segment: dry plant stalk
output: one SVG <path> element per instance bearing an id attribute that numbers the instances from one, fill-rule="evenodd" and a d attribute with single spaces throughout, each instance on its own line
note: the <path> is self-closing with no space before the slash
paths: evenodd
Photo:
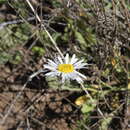
<path id="1" fill-rule="evenodd" d="M 56 43 L 48 31 L 43 23 L 42 23 L 40 18 L 35 10 L 29 0 L 26 0 L 26 1 L 31 9 L 35 15 L 38 21 L 41 25 L 47 34 L 54 46 L 62 58 L 64 57 L 61 51 L 58 47 Z"/>

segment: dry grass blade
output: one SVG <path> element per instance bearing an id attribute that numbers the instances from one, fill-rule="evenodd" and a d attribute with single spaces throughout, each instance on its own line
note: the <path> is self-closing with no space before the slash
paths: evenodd
<path id="1" fill-rule="evenodd" d="M 14 100 L 10 103 L 10 106 L 8 110 L 7 111 L 6 115 L 4 116 L 3 117 L 3 118 L 0 123 L 0 124 L 4 124 L 5 122 L 12 110 L 15 105 L 15 103 L 16 103 L 18 99 L 21 95 L 27 84 L 27 81 L 23 86 L 21 90 L 17 95 Z"/>
<path id="2" fill-rule="evenodd" d="M 41 22 L 41 25 L 49 37 L 54 46 L 57 50 L 60 56 L 63 57 L 64 57 L 61 51 L 58 47 L 56 43 L 49 32 L 48 31 L 43 23 L 42 23 L 40 18 L 37 13 L 34 9 L 32 5 L 29 0 L 26 0 L 26 1 L 35 15 L 36 15 L 36 17 L 39 22 L 40 24 Z"/>

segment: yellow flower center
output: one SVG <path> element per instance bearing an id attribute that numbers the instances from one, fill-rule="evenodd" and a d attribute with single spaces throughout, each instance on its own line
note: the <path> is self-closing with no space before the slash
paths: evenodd
<path id="1" fill-rule="evenodd" d="M 74 71 L 74 66 L 71 64 L 59 64 L 58 69 L 58 71 L 66 73 L 69 73 Z"/>

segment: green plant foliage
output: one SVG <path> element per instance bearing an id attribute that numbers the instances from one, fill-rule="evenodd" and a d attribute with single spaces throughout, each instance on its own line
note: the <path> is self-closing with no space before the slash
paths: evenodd
<path id="1" fill-rule="evenodd" d="M 61 6 L 61 2 L 60 2 L 56 0 L 51 2 L 53 3 L 52 4 L 54 8 L 60 8 Z"/>
<path id="2" fill-rule="evenodd" d="M 0 0 L 0 4 L 3 4 L 7 2 L 7 0 Z"/>
<path id="3" fill-rule="evenodd" d="M 29 13 L 31 12 L 27 9 L 27 6 L 26 1 L 21 0 L 18 0 L 14 1 L 10 1 L 11 6 L 13 6 L 13 9 L 14 7 L 17 12 L 18 12 L 19 16 L 24 17 L 24 18 L 29 17 Z"/>
<path id="4" fill-rule="evenodd" d="M 85 39 L 80 32 L 75 31 L 75 36 L 77 40 L 78 41 L 79 41 L 81 45 L 86 45 L 86 43 Z"/>
<path id="5" fill-rule="evenodd" d="M 39 36 L 39 41 L 40 41 L 42 45 L 51 46 L 52 44 L 50 41 L 50 40 L 46 32 L 47 31 L 42 30 L 38 31 L 38 29 L 36 34 L 38 38 Z"/>
<path id="6" fill-rule="evenodd" d="M 15 25 L 9 25 L 9 26 L 4 28 L 0 30 L 0 45 L 1 57 L 2 61 L 1 59 L 1 64 L 6 62 L 6 61 L 10 60 L 11 55 L 13 56 L 11 52 L 11 49 L 16 47 L 16 46 L 24 44 L 29 38 L 29 36 L 31 32 L 27 31 L 29 30 L 30 30 L 30 29 L 29 25 L 25 24 L 17 25 L 13 24 Z M 7 51 L 10 50 L 10 52 Z"/>
<path id="7" fill-rule="evenodd" d="M 74 84 L 68 81 L 67 81 L 64 83 L 61 82 L 61 79 L 59 79 L 56 77 L 46 77 L 46 79 L 48 82 L 49 87 L 55 89 L 67 90 L 74 91 L 81 91 L 81 89 L 79 89 L 79 85 L 76 83 L 75 82 L 75 86 L 74 88 Z"/>
<path id="8" fill-rule="evenodd" d="M 37 55 L 39 56 L 43 56 L 45 53 L 45 49 L 44 51 L 43 47 L 34 46 L 32 49 L 32 52 Z"/>
<path id="9" fill-rule="evenodd" d="M 3 64 L 10 60 L 11 60 L 12 56 L 6 52 L 0 52 L 0 64 Z"/>
<path id="10" fill-rule="evenodd" d="M 10 60 L 9 59 L 10 63 L 15 64 L 20 64 L 22 60 L 22 53 L 21 55 L 20 51 L 15 51 Z"/>
<path id="11" fill-rule="evenodd" d="M 87 99 L 86 104 L 83 104 L 81 109 L 82 113 L 87 114 L 89 114 L 95 109 L 96 105 L 96 100 L 94 101 L 88 100 Z"/>
<path id="12" fill-rule="evenodd" d="M 100 124 L 99 130 L 108 130 L 110 122 L 112 121 L 112 117 L 108 117 L 106 118 L 101 121 L 101 126 Z M 108 116 L 109 116 L 109 115 L 108 114 Z"/>
<path id="13" fill-rule="evenodd" d="M 115 115 L 115 109 L 118 109 L 117 115 L 121 115 L 120 114 L 124 108 L 120 106 L 123 100 L 123 106 L 125 102 L 125 99 L 126 91 L 129 86 L 130 74 L 130 51 L 129 44 L 128 15 L 128 11 L 130 8 L 130 4 L 127 0 L 123 1 L 124 5 L 121 4 L 121 0 L 109 1 L 111 0 L 70 0 L 66 1 L 58 0 L 43 0 L 31 1 L 31 3 L 42 22 L 40 23 L 36 18 L 32 21 L 27 21 L 27 18 L 34 17 L 36 16 L 31 9 L 26 1 L 22 0 L 0 0 L 0 4 L 4 6 L 7 2 L 11 8 L 8 9 L 13 11 L 9 14 L 11 21 L 23 20 L 23 22 L 13 23 L 6 26 L 0 29 L 0 64 L 4 64 L 8 62 L 13 64 L 16 66 L 21 65 L 24 57 L 22 50 L 27 51 L 30 59 L 28 64 L 33 60 L 34 62 L 44 56 L 46 62 L 46 57 L 54 57 L 53 53 L 54 54 L 58 55 L 58 53 L 52 41 L 53 39 L 56 43 L 56 46 L 64 53 L 62 54 L 70 53 L 71 56 L 74 53 L 78 55 L 78 59 L 80 60 L 84 59 L 89 65 L 81 71 L 87 77 L 84 81 L 84 87 L 89 93 L 92 97 L 93 101 L 88 97 L 84 102 L 79 105 L 73 104 L 80 111 L 82 115 L 82 120 L 78 121 L 79 129 L 83 130 L 90 127 L 91 130 L 91 125 L 98 124 L 97 130 L 107 130 Z M 80 84 L 74 81 L 68 81 L 64 83 L 61 82 L 60 76 L 58 77 L 45 77 L 48 87 L 53 90 L 58 89 L 62 90 L 75 91 L 80 94 L 82 92 L 86 94 L 81 88 Z M 91 117 L 94 113 L 98 114 L 98 110 L 100 109 L 104 116 L 99 113 L 102 118 L 94 119 L 97 121 L 93 121 Z M 48 35 L 48 34 L 41 24 L 44 24 L 52 39 Z M 34 70 L 33 68 L 37 67 L 31 62 L 30 69 Z M 0 18 L 0 22 L 7 22 L 4 18 Z M 111 93 L 119 93 L 117 97 L 113 94 Z M 129 104 L 129 97 L 126 98 Z M 66 5 L 70 2 L 70 6 Z M 121 94 L 122 90 L 125 93 Z M 5 6 L 4 8 L 9 8 Z M 28 61 L 28 59 L 24 60 Z M 26 62 L 24 63 L 26 66 Z M 37 64 L 40 62 L 36 62 Z M 22 75 L 21 73 L 18 75 Z"/>

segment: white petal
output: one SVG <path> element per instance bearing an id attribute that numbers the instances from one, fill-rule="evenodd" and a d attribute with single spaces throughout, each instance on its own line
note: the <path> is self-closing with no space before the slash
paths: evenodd
<path id="1" fill-rule="evenodd" d="M 49 62 L 47 63 L 55 67 L 57 67 L 57 64 L 51 60 L 48 59 Z"/>
<path id="2" fill-rule="evenodd" d="M 82 78 L 86 79 L 86 76 L 77 71 L 74 72 L 78 74 L 78 76 L 80 76 Z"/>
<path id="3" fill-rule="evenodd" d="M 65 64 L 68 64 L 69 62 L 69 54 L 67 53 L 65 57 Z"/>
<path id="4" fill-rule="evenodd" d="M 71 73 L 67 73 L 66 76 L 66 80 L 71 79 Z"/>
<path id="5" fill-rule="evenodd" d="M 88 65 L 87 63 L 83 63 L 79 65 L 74 65 L 75 70 L 76 69 L 86 68 L 88 67 L 84 67 Z"/>
<path id="6" fill-rule="evenodd" d="M 69 63 L 73 64 L 73 60 L 77 57 L 76 56 L 74 53 L 71 59 L 71 62 Z"/>
<path id="7" fill-rule="evenodd" d="M 71 79 L 74 80 L 75 80 L 78 75 L 75 73 L 71 73 L 70 76 Z"/>
<path id="8" fill-rule="evenodd" d="M 58 59 L 61 65 L 62 63 L 63 65 L 63 61 L 61 57 L 59 56 L 58 55 Z"/>
<path id="9" fill-rule="evenodd" d="M 79 83 L 82 83 L 83 82 L 82 78 L 78 75 L 78 73 L 73 72 L 72 74 L 71 72 L 71 77 L 69 77 L 73 80 L 75 80 Z"/>
<path id="10" fill-rule="evenodd" d="M 72 65 L 76 66 L 81 65 L 84 60 L 81 60 L 79 61 Z"/>
<path id="11" fill-rule="evenodd" d="M 76 58 L 75 54 L 74 54 L 71 59 L 71 62 L 69 63 L 73 64 L 78 61 L 78 58 Z"/>
<path id="12" fill-rule="evenodd" d="M 76 80 L 78 83 L 83 83 L 83 80 L 79 77 L 77 77 Z"/>
<path id="13" fill-rule="evenodd" d="M 55 72 L 49 72 L 44 75 L 52 77 L 57 75 L 57 73 Z"/>
<path id="14" fill-rule="evenodd" d="M 61 72 L 57 71 L 57 76 L 61 76 Z"/>
<path id="15" fill-rule="evenodd" d="M 44 68 L 47 69 L 55 71 L 57 69 L 55 67 L 49 66 L 47 63 L 46 65 L 45 63 Z"/>
<path id="16" fill-rule="evenodd" d="M 64 83 L 67 78 L 67 75 L 63 73 L 62 74 L 62 83 Z"/>

